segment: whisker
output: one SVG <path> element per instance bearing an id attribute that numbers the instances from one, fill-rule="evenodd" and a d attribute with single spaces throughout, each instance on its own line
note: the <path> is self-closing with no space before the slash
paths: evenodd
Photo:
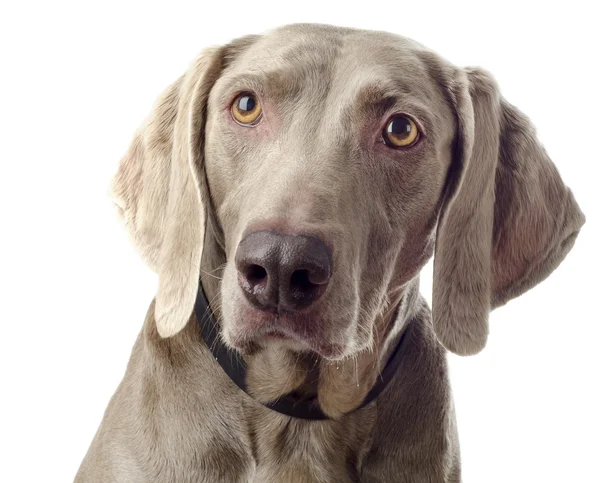
<path id="1" fill-rule="evenodd" d="M 208 276 L 212 277 L 218 280 L 223 280 L 223 278 L 213 274 L 209 272 L 202 269 L 200 269 L 200 271 Z"/>

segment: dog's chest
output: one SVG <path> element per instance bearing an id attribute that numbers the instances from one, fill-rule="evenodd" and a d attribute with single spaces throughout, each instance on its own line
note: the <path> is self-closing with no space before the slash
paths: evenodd
<path id="1" fill-rule="evenodd" d="M 333 421 L 310 421 L 290 418 L 276 414 L 268 410 L 266 418 L 258 415 L 262 410 L 249 415 L 248 424 L 248 439 L 254 463 L 249 481 L 253 483 L 277 482 L 311 483 L 316 481 L 341 483 L 357 481 L 363 459 L 368 450 L 372 425 L 369 417 L 351 418 L 343 424 Z"/>

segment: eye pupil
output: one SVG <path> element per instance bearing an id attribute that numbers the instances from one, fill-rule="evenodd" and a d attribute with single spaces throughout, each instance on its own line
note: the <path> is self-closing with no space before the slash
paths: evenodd
<path id="1" fill-rule="evenodd" d="M 394 119 L 388 125 L 388 133 L 400 138 L 408 136 L 411 132 L 412 128 L 411 124 L 408 119 L 402 117 L 398 117 Z"/>
<path id="2" fill-rule="evenodd" d="M 245 95 L 247 96 L 244 96 L 239 99 L 238 108 L 242 111 L 252 111 L 256 106 L 256 102 L 253 96 Z"/>

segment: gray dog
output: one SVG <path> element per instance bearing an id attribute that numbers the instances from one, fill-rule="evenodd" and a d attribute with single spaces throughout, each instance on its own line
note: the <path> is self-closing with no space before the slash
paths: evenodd
<path id="1" fill-rule="evenodd" d="M 491 75 L 478 68 L 458 68 L 414 41 L 387 33 L 305 24 L 282 27 L 265 35 L 243 37 L 221 47 L 206 50 L 161 97 L 135 137 L 114 179 L 113 194 L 136 248 L 159 276 L 159 287 L 135 346 L 126 372 L 76 477 L 76 482 L 460 482 L 459 448 L 444 350 L 473 355 L 486 345 L 489 311 L 526 291 L 547 277 L 567 255 L 585 219 L 538 140 L 527 117 L 503 99 Z M 419 271 L 434 256 L 433 308 L 431 312 L 418 292 Z"/>

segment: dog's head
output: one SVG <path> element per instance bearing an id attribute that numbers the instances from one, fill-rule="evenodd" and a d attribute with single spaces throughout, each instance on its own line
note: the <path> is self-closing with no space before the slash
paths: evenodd
<path id="1" fill-rule="evenodd" d="M 185 74 L 162 95 L 149 118 L 139 130 L 115 177 L 113 192 L 138 249 L 160 277 L 155 312 L 158 331 L 164 338 L 178 333 L 190 319 L 201 273 L 205 285 L 218 281 L 211 300 L 219 313 L 224 341 L 245 354 L 272 344 L 294 351 L 311 351 L 330 361 L 357 354 L 377 342 L 377 322 L 391 313 L 407 286 L 434 253 L 433 321 L 437 337 L 446 348 L 460 354 L 474 354 L 484 347 L 488 332 L 488 312 L 543 280 L 564 259 L 585 219 L 535 135 L 529 120 L 502 98 L 492 77 L 482 70 L 457 68 L 419 44 L 396 35 L 314 25 L 292 25 L 261 36 L 246 37 L 204 52 Z"/>

